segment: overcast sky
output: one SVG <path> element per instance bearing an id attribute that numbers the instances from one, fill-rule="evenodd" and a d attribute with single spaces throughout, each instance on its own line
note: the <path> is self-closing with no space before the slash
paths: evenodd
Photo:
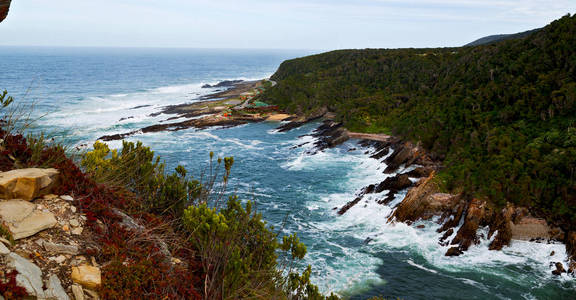
<path id="1" fill-rule="evenodd" d="M 576 12 L 576 0 L 242 0 L 51 0 L 14 0 L 9 15 L 0 26 L 0 45 L 84 46 L 127 47 L 250 48 L 302 49 L 379 48 L 458 46 L 483 36 L 501 33 L 513 33 L 541 27 L 566 14 Z"/>

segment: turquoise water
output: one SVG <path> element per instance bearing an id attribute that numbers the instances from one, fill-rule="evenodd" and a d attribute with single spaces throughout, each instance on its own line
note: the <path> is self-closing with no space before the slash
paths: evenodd
<path id="1" fill-rule="evenodd" d="M 377 205 L 374 200 L 382 195 L 368 197 L 343 216 L 337 216 L 334 209 L 355 198 L 355 194 L 364 186 L 382 181 L 387 175 L 383 174 L 385 165 L 370 157 L 353 140 L 337 148 L 313 155 L 305 154 L 311 146 L 293 147 L 314 140 L 303 135 L 310 133 L 317 124 L 310 124 L 287 133 L 279 133 L 274 130 L 279 124 L 266 122 L 226 129 L 190 130 L 133 136 L 129 140 L 140 140 L 155 150 L 171 167 L 182 163 L 192 174 L 200 175 L 207 163 L 209 151 L 213 151 L 220 156 L 235 156 L 231 188 L 244 199 L 255 199 L 266 221 L 278 227 L 285 221 L 284 233 L 298 232 L 310 251 L 304 264 L 313 264 L 314 280 L 323 291 L 335 291 L 346 297 L 361 300 L 373 295 L 407 299 L 574 299 L 575 280 L 567 277 L 554 278 L 550 274 L 549 262 L 566 260 L 564 246 L 518 242 L 500 252 L 487 251 L 486 240 L 461 257 L 449 258 L 442 256 L 447 249 L 438 245 L 437 224 L 423 221 L 424 229 L 386 222 L 387 217 L 404 195 L 400 193 L 390 206 Z M 0 48 L 0 89 L 6 88 L 21 102 L 36 103 L 35 115 L 44 115 L 37 123 L 37 128 L 48 132 L 70 145 L 79 146 L 92 143 L 99 136 L 127 131 L 162 121 L 170 116 L 148 116 L 166 105 L 197 101 L 199 97 L 215 90 L 200 88 L 204 84 L 229 79 L 258 79 L 270 76 L 283 60 L 309 54 L 303 51 L 207 50 L 60 48 Z M 110 146 L 117 147 L 120 142 L 111 142 Z"/>

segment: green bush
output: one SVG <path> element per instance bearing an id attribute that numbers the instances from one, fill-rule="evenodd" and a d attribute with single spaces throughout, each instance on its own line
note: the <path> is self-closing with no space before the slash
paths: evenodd
<path id="1" fill-rule="evenodd" d="M 214 155 L 210 152 L 210 162 L 206 172 L 206 180 L 202 182 L 190 178 L 184 167 L 178 166 L 172 174 L 165 173 L 165 165 L 151 150 L 140 143 L 123 142 L 123 147 L 120 151 L 111 149 L 104 143 L 96 142 L 93 150 L 84 154 L 81 164 L 88 174 L 98 182 L 129 191 L 140 205 L 133 208 L 135 212 L 150 212 L 172 216 L 182 222 L 174 224 L 187 238 L 202 263 L 204 278 L 204 299 L 256 298 L 265 299 L 326 299 L 310 281 L 311 268 L 309 267 L 300 275 L 293 270 L 294 262 L 303 259 L 307 250 L 295 234 L 284 238 L 279 242 L 278 237 L 262 218 L 261 214 L 256 212 L 252 201 L 242 205 L 237 196 L 228 194 L 226 190 L 234 161 L 232 157 L 214 159 Z M 327 299 L 338 299 L 332 295 Z M 287 265 L 289 269 L 281 269 Z"/>
<path id="2" fill-rule="evenodd" d="M 143 146 L 141 142 L 135 143 L 123 141 L 123 146 L 120 152 L 116 150 L 110 150 L 106 144 L 99 142 L 94 143 L 94 149 L 83 156 L 81 166 L 98 182 L 113 186 L 125 188 L 139 199 L 140 206 L 138 210 L 162 214 L 170 214 L 176 216 L 180 216 L 185 208 L 199 199 L 202 193 L 202 186 L 199 181 L 189 178 L 184 167 L 178 166 L 173 173 L 167 174 L 165 170 L 165 163 L 160 162 L 160 158 L 155 156 L 153 151 L 148 147 Z"/>

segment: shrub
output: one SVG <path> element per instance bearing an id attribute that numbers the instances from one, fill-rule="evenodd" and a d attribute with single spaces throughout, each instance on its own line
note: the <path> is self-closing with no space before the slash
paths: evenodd
<path id="1" fill-rule="evenodd" d="M 82 160 L 81 165 L 95 181 L 111 186 L 126 189 L 140 199 L 141 207 L 135 208 L 136 211 L 147 211 L 162 214 L 170 214 L 174 216 L 180 216 L 185 207 L 194 202 L 200 195 L 202 188 L 199 181 L 187 178 L 186 170 L 182 166 L 178 166 L 173 174 L 165 174 L 165 164 L 160 162 L 160 158 L 155 156 L 149 147 L 144 147 L 141 142 L 134 143 L 123 141 L 122 151 L 110 150 L 106 144 L 99 142 L 94 143 L 94 150 L 85 154 Z"/>

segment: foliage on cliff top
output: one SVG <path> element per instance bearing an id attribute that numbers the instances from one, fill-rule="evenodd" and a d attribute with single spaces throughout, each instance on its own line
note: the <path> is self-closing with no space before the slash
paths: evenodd
<path id="1" fill-rule="evenodd" d="M 271 79 L 279 83 L 265 92 L 262 99 L 279 105 L 294 113 L 308 113 L 320 107 L 329 108 L 350 129 L 355 131 L 392 133 L 410 139 L 418 141 L 444 163 L 445 168 L 440 174 L 452 191 L 465 191 L 472 197 L 486 197 L 502 207 L 507 201 L 536 208 L 553 222 L 562 224 L 565 229 L 576 229 L 576 113 L 576 16 L 567 15 L 526 38 L 475 47 L 430 49 L 362 50 L 344 50 L 285 61 Z"/>

